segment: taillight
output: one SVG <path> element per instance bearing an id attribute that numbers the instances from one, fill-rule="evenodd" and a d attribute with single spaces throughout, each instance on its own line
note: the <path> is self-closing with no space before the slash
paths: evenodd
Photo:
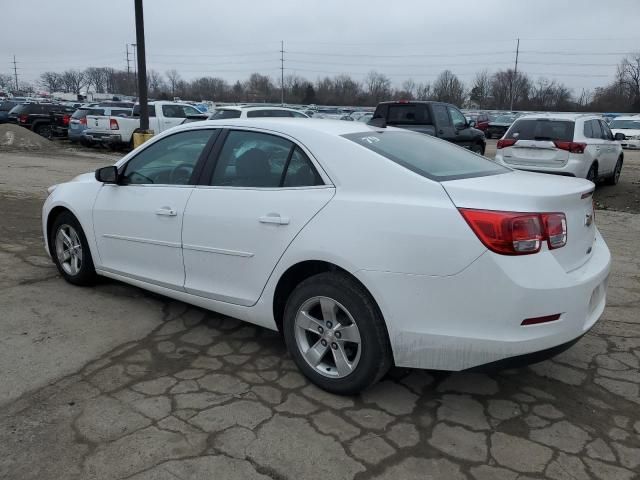
<path id="1" fill-rule="evenodd" d="M 518 141 L 515 139 L 499 139 L 497 143 L 497 149 L 500 149 L 513 146 Z"/>
<path id="2" fill-rule="evenodd" d="M 459 209 L 462 215 L 482 243 L 493 252 L 505 255 L 520 255 L 531 254 L 539 252 L 543 241 L 546 240 L 550 249 L 560 248 L 566 244 L 567 236 L 566 216 L 561 213 L 528 213 L 465 209 Z"/>
<path id="3" fill-rule="evenodd" d="M 70 115 L 64 115 L 63 118 L 63 125 L 68 126 L 70 121 Z"/>
<path id="4" fill-rule="evenodd" d="M 574 153 L 581 154 L 585 151 L 587 144 L 578 142 L 562 141 L 554 141 L 554 145 L 559 149 L 569 151 L 570 153 Z"/>
<path id="5" fill-rule="evenodd" d="M 117 130 L 119 129 L 119 125 L 117 121 L 117 120 L 112 118 L 111 120 L 110 118 L 110 129 L 113 130 Z"/>
<path id="6" fill-rule="evenodd" d="M 28 115 L 19 115 L 18 118 L 18 122 L 21 123 L 27 123 L 28 119 Z"/>
<path id="7" fill-rule="evenodd" d="M 567 224 L 565 215 L 561 213 L 551 213 L 547 214 L 542 214 L 542 218 L 544 225 L 546 235 L 549 249 L 556 249 L 565 246 L 567 241 Z"/>
<path id="8" fill-rule="evenodd" d="M 86 117 L 84 117 L 79 120 L 79 124 L 82 125 L 86 126 L 87 125 L 87 121 Z"/>

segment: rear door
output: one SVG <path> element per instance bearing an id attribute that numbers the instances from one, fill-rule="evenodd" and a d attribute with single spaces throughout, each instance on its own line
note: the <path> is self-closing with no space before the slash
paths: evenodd
<path id="1" fill-rule="evenodd" d="M 279 259 L 298 233 L 333 196 L 334 188 L 326 183 L 303 148 L 290 139 L 271 133 L 235 129 L 230 131 L 217 147 L 216 161 L 210 163 L 203 174 L 205 186 L 197 186 L 189 200 L 185 213 L 182 237 L 186 276 L 185 290 L 190 293 L 229 303 L 248 306 L 256 303 Z"/>
<path id="2" fill-rule="evenodd" d="M 569 158 L 569 149 L 562 149 L 557 147 L 556 142 L 572 142 L 575 125 L 575 121 L 543 118 L 536 119 L 524 119 L 516 120 L 505 135 L 505 139 L 511 139 L 517 141 L 513 146 L 505 148 L 503 152 L 503 160 L 507 163 L 515 166 L 550 167 L 562 168 L 566 164 Z"/>
<path id="3" fill-rule="evenodd" d="M 600 173 L 607 174 L 612 173 L 617 162 L 618 155 L 617 142 L 615 142 L 613 135 L 608 125 L 602 120 L 594 120 L 600 123 L 602 135 L 601 134 L 603 155 L 601 156 L 604 168 Z"/>

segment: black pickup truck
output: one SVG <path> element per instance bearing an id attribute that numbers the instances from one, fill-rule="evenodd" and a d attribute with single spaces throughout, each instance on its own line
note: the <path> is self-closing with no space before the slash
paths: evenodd
<path id="1" fill-rule="evenodd" d="M 53 132 L 52 120 L 52 114 L 59 113 L 67 114 L 71 115 L 75 109 L 61 104 L 35 103 L 26 103 L 15 107 L 9 112 L 8 121 L 19 125 L 29 129 L 40 135 L 48 138 L 52 136 Z"/>
<path id="2" fill-rule="evenodd" d="M 451 142 L 480 154 L 484 154 L 486 145 L 486 139 L 482 131 L 471 127 L 462 113 L 457 107 L 446 103 L 427 101 L 391 101 L 379 103 L 369 124 L 376 126 L 392 126 L 406 129 L 434 136 Z"/>

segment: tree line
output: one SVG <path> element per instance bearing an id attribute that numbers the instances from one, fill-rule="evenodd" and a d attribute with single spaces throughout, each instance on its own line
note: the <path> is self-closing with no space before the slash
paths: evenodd
<path id="1" fill-rule="evenodd" d="M 584 90 L 577 93 L 559 81 L 546 78 L 533 78 L 528 74 L 508 69 L 491 73 L 487 70 L 479 71 L 468 85 L 449 70 L 442 71 L 432 83 L 418 83 L 410 79 L 395 87 L 387 75 L 372 70 L 361 82 L 348 75 L 327 76 L 311 81 L 298 75 L 287 75 L 284 79 L 285 103 L 329 105 L 373 106 L 383 100 L 434 100 L 448 102 L 459 106 L 483 109 L 514 110 L 565 111 L 603 111 L 640 112 L 640 52 L 626 57 L 618 65 L 614 79 L 610 84 L 590 91 Z M 279 102 L 281 98 L 281 87 L 278 81 L 259 73 L 253 73 L 244 81 L 229 82 L 219 77 L 205 76 L 189 80 L 184 79 L 175 68 L 162 73 L 152 69 L 147 74 L 149 97 L 158 99 L 209 100 L 216 102 Z M 130 96 L 137 96 L 134 73 L 107 67 L 91 67 L 84 70 L 67 70 L 63 72 L 43 72 L 37 85 L 46 91 L 80 94 L 88 89 L 97 93 L 112 93 Z M 0 74 L 0 88 L 12 90 L 14 80 L 10 75 Z M 35 86 L 23 83 L 20 88 L 25 93 L 33 92 Z"/>

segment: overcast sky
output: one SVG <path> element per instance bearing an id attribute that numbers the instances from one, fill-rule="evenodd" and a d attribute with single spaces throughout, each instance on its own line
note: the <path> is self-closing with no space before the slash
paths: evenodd
<path id="1" fill-rule="evenodd" d="M 591 1 L 536 0 L 524 1 L 498 0 L 383 0 L 145 0 L 145 20 L 148 67 L 162 72 L 175 67 L 185 79 L 208 75 L 236 81 L 256 71 L 280 78 L 280 41 L 284 40 L 285 74 L 294 73 L 315 81 L 319 76 L 347 73 L 360 80 L 372 69 L 387 74 L 397 86 L 409 77 L 418 82 L 432 82 L 440 71 L 449 68 L 468 84 L 476 71 L 486 68 L 491 71 L 513 66 L 517 37 L 521 38 L 519 68 L 535 77 L 544 76 L 561 81 L 576 91 L 605 84 L 612 79 L 616 65 L 625 54 L 640 50 L 640 0 Z M 126 68 L 125 44 L 135 43 L 134 0 L 3 0 L 1 9 L 0 48 L 0 73 L 13 73 L 13 54 L 17 58 L 19 78 L 34 82 L 42 71 L 99 66 Z"/>

